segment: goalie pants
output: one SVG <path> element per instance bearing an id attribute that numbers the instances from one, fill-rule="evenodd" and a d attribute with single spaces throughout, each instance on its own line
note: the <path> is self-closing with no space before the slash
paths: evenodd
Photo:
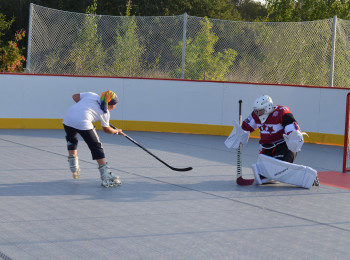
<path id="1" fill-rule="evenodd" d="M 105 156 L 103 148 L 96 131 L 95 129 L 85 130 L 81 130 L 70 127 L 63 124 L 66 133 L 67 149 L 70 150 L 77 150 L 78 142 L 77 134 L 79 133 L 88 146 L 91 152 L 93 161 L 94 160 L 96 160 L 105 158 Z"/>
<path id="2" fill-rule="evenodd" d="M 263 144 L 261 145 L 262 149 L 261 148 L 260 154 L 263 154 L 274 158 L 277 159 L 291 163 L 293 163 L 296 157 L 296 153 L 294 153 L 288 149 L 287 144 L 284 142 L 281 143 L 277 145 L 271 144 Z"/>

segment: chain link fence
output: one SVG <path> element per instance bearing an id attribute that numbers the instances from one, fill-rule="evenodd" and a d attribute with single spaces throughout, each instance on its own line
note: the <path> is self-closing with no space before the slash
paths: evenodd
<path id="1" fill-rule="evenodd" d="M 31 4 L 28 43 L 27 72 L 41 74 L 88 75 L 151 78 L 165 78 L 243 82 L 321 86 L 350 87 L 350 80 L 348 70 L 350 66 L 350 21 L 338 19 L 330 19 L 306 22 L 286 22 L 272 23 L 242 22 L 204 18 L 185 15 L 162 17 L 110 16 L 86 14 L 62 11 Z"/>

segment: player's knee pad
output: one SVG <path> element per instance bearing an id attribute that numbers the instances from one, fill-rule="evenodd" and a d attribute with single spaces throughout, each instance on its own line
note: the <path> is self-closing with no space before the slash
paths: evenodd
<path id="1" fill-rule="evenodd" d="M 305 188 L 310 188 L 315 180 L 317 173 L 317 171 L 307 166 L 299 165 L 292 163 L 285 162 L 262 154 L 259 154 L 257 164 L 261 174 L 267 178 L 277 181 L 294 185 L 299 186 Z"/>
<path id="2" fill-rule="evenodd" d="M 70 150 L 77 150 L 78 140 L 67 140 L 67 149 Z"/>

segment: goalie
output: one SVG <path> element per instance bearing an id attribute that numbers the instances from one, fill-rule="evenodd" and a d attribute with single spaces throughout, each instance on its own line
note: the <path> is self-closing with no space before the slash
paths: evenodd
<path id="1" fill-rule="evenodd" d="M 297 153 L 300 151 L 304 141 L 303 137 L 306 133 L 301 132 L 299 127 L 293 115 L 288 107 L 277 105 L 274 106 L 271 97 L 267 95 L 263 95 L 254 101 L 253 111 L 243 122 L 241 126 L 235 121 L 234 126 L 234 130 L 225 142 L 227 147 L 237 149 L 240 143 L 247 144 L 250 133 L 259 128 L 260 134 L 260 152 L 257 163 L 252 165 L 255 178 L 255 183 L 259 185 L 275 181 L 286 183 L 306 188 L 313 186 L 319 186 L 317 171 L 307 166 L 299 165 L 293 163 Z"/>

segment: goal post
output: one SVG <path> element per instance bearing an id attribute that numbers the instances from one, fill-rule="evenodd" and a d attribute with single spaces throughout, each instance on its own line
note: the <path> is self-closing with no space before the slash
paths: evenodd
<path id="1" fill-rule="evenodd" d="M 343 165 L 343 172 L 345 172 L 350 171 L 350 128 L 349 124 L 350 114 L 350 91 L 347 95 L 346 100 L 345 126 L 344 141 L 344 146 Z"/>

